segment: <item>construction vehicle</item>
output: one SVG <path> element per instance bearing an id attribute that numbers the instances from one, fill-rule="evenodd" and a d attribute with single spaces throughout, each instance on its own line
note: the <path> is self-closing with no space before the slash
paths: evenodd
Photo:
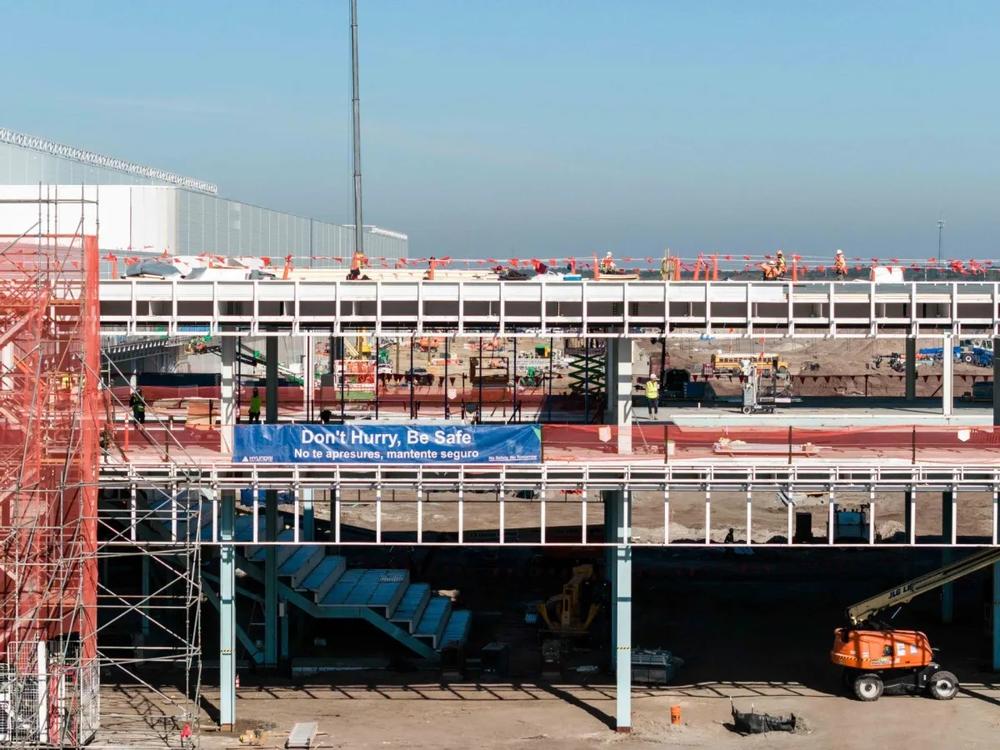
<path id="1" fill-rule="evenodd" d="M 548 631 L 562 637 L 584 636 L 588 633 L 590 627 L 600 611 L 600 605 L 591 599 L 589 593 L 594 581 L 594 566 L 590 564 L 574 566 L 572 578 L 563 586 L 562 593 L 549 598 L 546 602 L 537 604 L 537 609 Z"/>
<path id="2" fill-rule="evenodd" d="M 851 606 L 846 611 L 848 625 L 836 629 L 830 655 L 832 663 L 843 668 L 843 684 L 861 701 L 874 701 L 884 694 L 927 694 L 936 699 L 949 700 L 957 694 L 959 686 L 956 676 L 935 662 L 933 650 L 926 635 L 920 631 L 895 629 L 877 619 L 884 611 L 908 603 L 912 599 L 1000 561 L 1000 549 L 988 548 L 894 587 Z"/>
<path id="3" fill-rule="evenodd" d="M 952 358 L 954 362 L 970 364 L 980 367 L 993 367 L 993 352 L 992 343 L 988 340 L 964 340 L 952 348 Z M 919 355 L 923 358 L 938 361 L 942 360 L 944 356 L 944 347 L 930 347 L 919 349 Z"/>
<path id="4" fill-rule="evenodd" d="M 763 353 L 754 354 L 744 353 L 723 353 L 719 351 L 712 354 L 710 362 L 702 366 L 702 376 L 710 377 L 714 375 L 736 375 L 742 373 L 744 361 L 749 361 L 757 372 L 774 370 L 787 372 L 789 367 L 788 363 L 775 354 Z"/>

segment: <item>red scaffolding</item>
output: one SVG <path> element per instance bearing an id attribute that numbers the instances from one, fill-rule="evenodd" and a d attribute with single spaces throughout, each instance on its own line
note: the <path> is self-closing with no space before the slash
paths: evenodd
<path id="1" fill-rule="evenodd" d="M 45 235 L 0 239 L 0 542 L 0 743 L 26 747 L 46 745 L 77 746 L 90 740 L 98 723 L 98 668 L 96 634 L 97 574 L 97 507 L 100 418 L 98 387 L 99 358 L 98 297 L 99 256 L 96 236 Z"/>

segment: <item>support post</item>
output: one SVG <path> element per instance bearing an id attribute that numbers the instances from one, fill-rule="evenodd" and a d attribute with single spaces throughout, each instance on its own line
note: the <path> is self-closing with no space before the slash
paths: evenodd
<path id="1" fill-rule="evenodd" d="M 234 537 L 235 491 L 226 490 L 221 493 L 221 514 L 219 531 L 220 547 L 219 587 L 220 617 L 220 651 L 219 655 L 220 671 L 220 728 L 225 731 L 231 730 L 236 722 L 236 683 L 235 662 L 236 621 L 235 558 L 235 548 L 232 542 Z"/>
<path id="2" fill-rule="evenodd" d="M 265 583 L 264 622 L 265 626 L 264 649 L 264 665 L 274 667 L 278 662 L 278 624 L 277 547 L 273 544 L 267 544 L 265 548 Z M 278 423 L 278 337 L 269 335 L 266 339 L 266 423 L 273 424 Z M 278 490 L 268 489 L 265 493 L 265 541 L 270 542 L 276 541 L 278 534 Z"/>
<path id="3" fill-rule="evenodd" d="M 904 498 L 904 526 L 907 543 L 911 545 L 916 543 L 915 517 L 916 505 L 916 496 L 913 488 L 910 488 L 905 491 Z"/>
<path id="4" fill-rule="evenodd" d="M 612 646 L 614 654 L 612 661 L 616 676 L 616 705 L 615 728 L 618 733 L 629 733 L 632 726 L 631 711 L 632 659 L 631 635 L 632 631 L 632 583 L 631 579 L 632 555 L 630 524 L 631 508 L 631 493 L 625 490 L 604 491 L 605 517 L 605 533 L 608 540 L 615 543 L 615 547 L 609 547 L 609 569 L 612 587 Z"/>
<path id="5" fill-rule="evenodd" d="M 949 417 L 953 415 L 954 407 L 954 396 L 953 392 L 954 380 L 954 362 L 952 336 L 947 334 L 943 336 L 943 353 L 942 357 L 943 365 L 941 393 L 942 395 L 942 416 Z"/>
<path id="6" fill-rule="evenodd" d="M 905 379 L 905 400 L 912 403 L 916 398 L 916 369 L 917 341 L 915 337 L 909 337 L 905 339 L 905 359 L 904 363 Z"/>
<path id="7" fill-rule="evenodd" d="M 606 376 L 607 404 L 605 422 L 618 427 L 618 454 L 632 454 L 632 423 L 633 419 L 632 400 L 632 382 L 633 344 L 630 339 L 609 339 L 607 343 L 606 356 Z"/>
<path id="8" fill-rule="evenodd" d="M 991 612 L 992 628 L 992 668 L 994 672 L 1000 672 L 1000 561 L 992 565 L 992 608 Z"/>
<path id="9" fill-rule="evenodd" d="M 222 337 L 221 348 L 220 411 L 220 428 L 221 450 L 224 455 L 232 453 L 234 442 L 234 432 L 237 415 L 235 405 L 235 394 L 236 384 L 234 376 L 234 368 L 236 348 L 236 341 L 234 337 L 227 336 Z"/>
<path id="10" fill-rule="evenodd" d="M 142 555 L 141 558 L 141 594 L 144 604 L 139 608 L 142 614 L 141 621 L 141 633 L 143 637 L 143 645 L 145 646 L 150 633 L 150 605 L 147 600 L 150 595 L 150 560 L 149 555 Z"/>
<path id="11" fill-rule="evenodd" d="M 314 496 L 315 490 L 311 488 L 302 488 L 302 523 L 301 538 L 305 541 L 315 541 L 315 525 Z"/>
<path id="12" fill-rule="evenodd" d="M 993 362 L 993 384 L 992 392 L 993 414 L 993 420 L 992 424 L 995 426 L 1000 425 L 1000 389 L 997 385 L 1000 380 L 1000 359 L 997 358 L 1000 353 L 1000 338 L 993 338 L 993 351 L 994 355 Z"/>
<path id="13" fill-rule="evenodd" d="M 955 531 L 954 522 L 954 491 L 942 492 L 942 541 L 946 544 L 953 544 Z M 953 620 L 954 608 L 954 592 L 952 583 L 946 583 L 941 590 L 941 621 L 946 624 L 951 624 Z M 950 548 L 942 549 L 942 565 L 946 565 L 953 561 L 953 554 Z"/>

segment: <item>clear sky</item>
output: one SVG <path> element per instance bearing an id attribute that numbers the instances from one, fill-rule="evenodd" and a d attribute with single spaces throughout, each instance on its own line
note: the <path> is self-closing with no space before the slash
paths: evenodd
<path id="1" fill-rule="evenodd" d="M 840 245 L 852 254 L 925 258 L 936 252 L 936 219 L 946 217 L 945 254 L 964 258 L 1000 257 L 1000 2 L 886 2 L 601 0 L 360 0 L 363 155 L 366 221 L 410 233 L 412 254 L 521 257 L 612 249 L 624 254 L 657 254 L 667 245 L 688 254 L 704 249 L 751 253 L 778 246 L 826 256 Z M 4 104 L 0 125 L 217 182 L 226 196 L 347 224 L 352 220 L 349 13 L 347 0 L 234 1 L 5 0 L 1 76 Z"/>

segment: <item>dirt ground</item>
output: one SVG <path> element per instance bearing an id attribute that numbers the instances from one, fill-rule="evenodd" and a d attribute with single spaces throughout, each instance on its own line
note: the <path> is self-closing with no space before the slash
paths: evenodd
<path id="1" fill-rule="evenodd" d="M 982 572 L 956 583 L 954 624 L 941 623 L 939 598 L 930 593 L 905 607 L 893 624 L 925 630 L 942 664 L 957 673 L 963 689 L 953 701 L 939 702 L 923 696 L 888 696 L 868 705 L 841 695 L 838 672 L 827 660 L 833 628 L 841 623 L 845 605 L 940 564 L 937 551 L 761 550 L 749 557 L 718 551 L 638 550 L 633 570 L 633 647 L 666 647 L 685 660 L 672 684 L 653 688 L 633 686 L 633 733 L 624 736 L 612 731 L 616 692 L 605 661 L 610 653 L 605 641 L 579 651 L 600 669 L 591 679 L 570 675 L 544 682 L 530 666 L 539 651 L 537 629 L 522 622 L 525 603 L 555 588 L 575 559 L 506 549 L 495 556 L 483 551 L 456 550 L 431 556 L 421 579 L 462 587 L 462 602 L 477 614 L 466 655 L 475 656 L 484 644 L 498 640 L 511 645 L 511 671 L 505 678 L 401 670 L 341 672 L 292 681 L 286 671 L 264 675 L 241 665 L 237 709 L 240 732 L 251 727 L 268 728 L 267 747 L 282 747 L 287 732 L 296 721 L 318 721 L 323 747 L 372 749 L 379 748 L 630 748 L 672 746 L 699 748 L 993 748 L 1000 728 L 1000 678 L 988 671 L 989 639 L 984 630 L 984 604 L 990 576 Z M 730 698 L 741 709 L 795 715 L 805 722 L 806 731 L 741 738 L 730 729 Z M 239 747 L 236 734 L 221 734 L 212 726 L 218 695 L 207 642 L 200 746 L 213 750 Z M 339 651 L 358 657 L 367 641 L 341 637 Z M 107 686 L 104 705 L 122 707 L 122 696 Z M 681 708 L 682 726 L 669 726 L 670 706 Z M 324 634 L 332 640 L 334 624 Z"/>
<path id="2" fill-rule="evenodd" d="M 919 697 L 899 697 L 868 704 L 826 695 L 795 684 L 777 685 L 765 683 L 683 686 L 655 691 L 638 690 L 633 696 L 633 733 L 624 736 L 609 729 L 604 718 L 615 710 L 613 688 L 506 684 L 484 685 L 431 683 L 396 686 L 332 688 L 327 686 L 240 692 L 239 710 L 248 717 L 271 717 L 279 748 L 294 721 L 319 721 L 322 747 L 362 749 L 389 748 L 537 748 L 542 749 L 678 747 L 701 748 L 897 748 L 936 750 L 940 748 L 994 748 L 1000 724 L 1000 708 L 995 704 L 1000 690 L 975 687 L 951 702 L 942 703 Z M 726 727 L 731 722 L 729 697 L 735 698 L 739 708 L 804 716 L 809 731 L 741 737 Z M 233 747 L 234 737 L 205 733 L 200 746 L 210 750 Z M 682 726 L 670 726 L 670 706 L 681 706 Z"/>

